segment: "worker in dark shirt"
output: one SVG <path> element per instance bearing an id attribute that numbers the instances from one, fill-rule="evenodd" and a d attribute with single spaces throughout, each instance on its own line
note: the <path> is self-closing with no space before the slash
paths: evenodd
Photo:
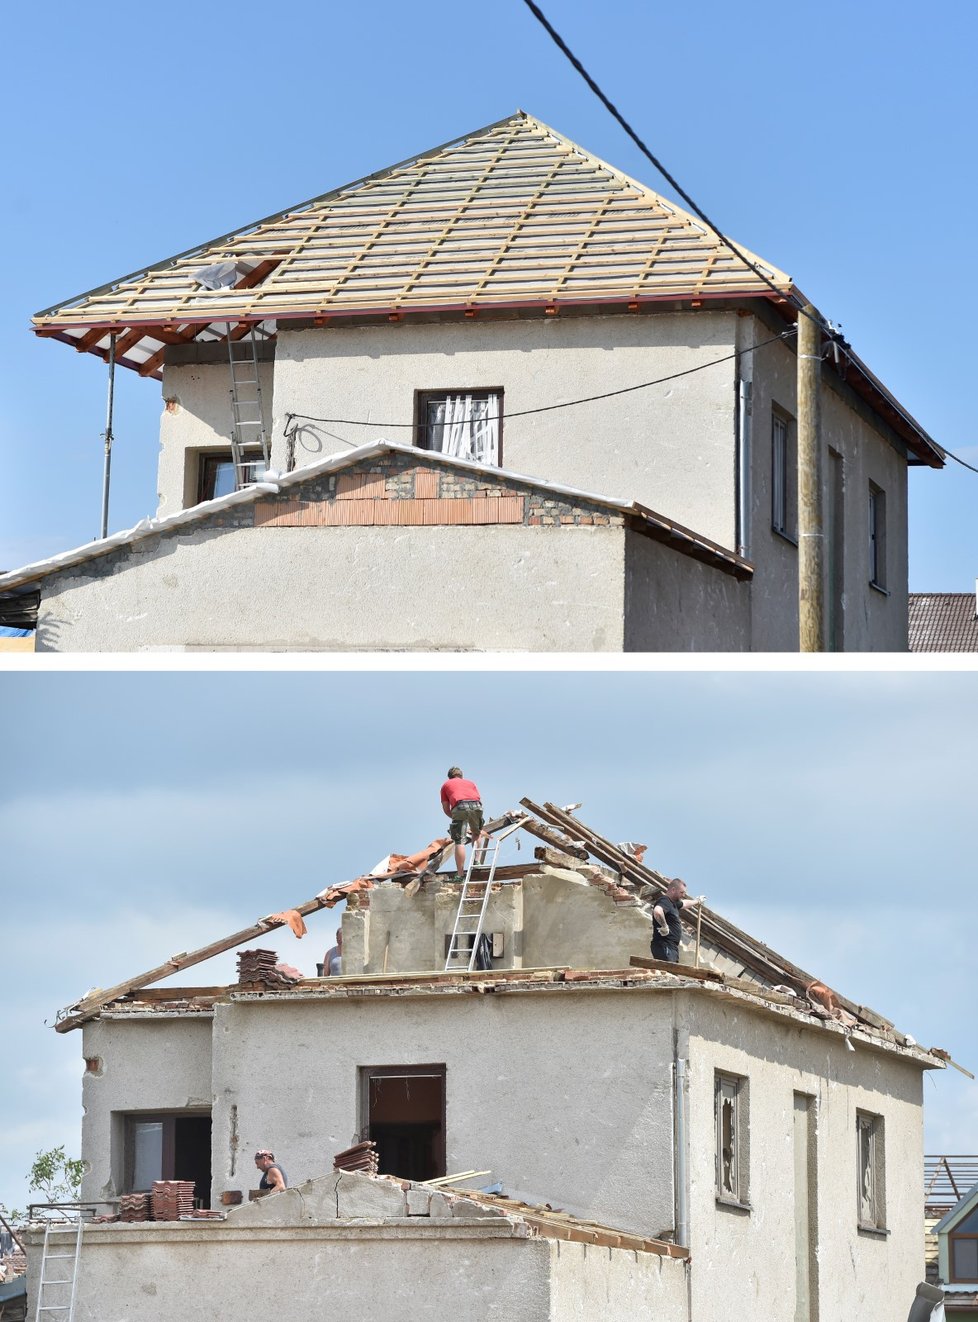
<path id="1" fill-rule="evenodd" d="M 686 898 L 686 884 L 677 878 L 669 882 L 665 891 L 656 902 L 653 911 L 654 930 L 651 948 L 653 959 L 679 963 L 679 946 L 681 939 L 681 915 L 702 904 L 706 896 L 700 896 L 692 899 Z"/>
<path id="2" fill-rule="evenodd" d="M 262 1173 L 262 1177 L 259 1186 L 259 1191 L 269 1193 L 286 1190 L 287 1184 L 287 1178 L 284 1171 L 275 1161 L 274 1154 L 268 1150 L 258 1150 L 255 1154 L 255 1164 Z"/>

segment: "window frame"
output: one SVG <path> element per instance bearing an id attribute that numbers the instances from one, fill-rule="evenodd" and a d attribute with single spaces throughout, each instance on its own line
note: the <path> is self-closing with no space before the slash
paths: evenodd
<path id="1" fill-rule="evenodd" d="M 229 448 L 197 450 L 196 500 L 198 504 L 217 498 L 213 493 L 206 494 L 207 474 L 221 464 L 229 464 L 233 468 L 233 451 Z M 243 457 L 249 462 L 264 464 L 264 457 L 260 446 L 249 445 L 242 448 Z"/>
<path id="2" fill-rule="evenodd" d="M 715 1165 L 715 1198 L 717 1205 L 750 1212 L 749 1191 L 749 1079 L 718 1068 L 714 1073 Z M 729 1166 L 735 1178 L 729 1184 L 724 1177 L 724 1103 L 729 1100 L 732 1113 L 731 1135 L 733 1142 L 732 1160 Z"/>
<path id="3" fill-rule="evenodd" d="M 871 1234 L 888 1234 L 886 1222 L 885 1145 L 885 1122 L 881 1115 L 858 1109 L 856 1113 L 856 1196 L 857 1230 Z M 866 1176 L 871 1178 L 867 1195 Z M 867 1145 L 864 1153 L 864 1138 Z"/>
<path id="4" fill-rule="evenodd" d="M 797 434 L 795 418 L 779 405 L 772 403 L 771 420 L 771 526 L 774 533 L 797 548 L 798 542 L 797 484 Z"/>
<path id="5" fill-rule="evenodd" d="M 175 1178 L 176 1160 L 176 1126 L 179 1121 L 192 1118 L 205 1119 L 213 1123 L 213 1111 L 207 1108 L 194 1108 L 181 1110 L 139 1111 L 121 1112 L 123 1126 L 123 1163 L 122 1167 L 123 1193 L 151 1193 L 153 1189 L 135 1189 L 134 1182 L 136 1164 L 135 1143 L 135 1126 L 142 1124 L 162 1124 L 161 1161 L 161 1179 L 168 1180 Z"/>
<path id="6" fill-rule="evenodd" d="M 961 1231 L 956 1227 L 947 1232 L 948 1269 L 948 1280 L 950 1284 L 962 1284 L 973 1285 L 978 1283 L 978 1208 L 973 1207 L 961 1220 L 960 1225 L 966 1225 L 972 1221 L 976 1222 L 974 1229 Z M 976 1253 L 975 1276 L 958 1275 L 955 1271 L 955 1247 L 957 1243 L 963 1241 L 976 1245 Z"/>
<path id="7" fill-rule="evenodd" d="M 441 1123 L 434 1147 L 434 1160 L 438 1169 L 447 1174 L 447 1063 L 436 1062 L 428 1064 L 406 1065 L 357 1065 L 358 1110 L 358 1141 L 369 1139 L 370 1119 L 370 1083 L 373 1078 L 428 1077 L 438 1077 L 441 1081 Z"/>
<path id="8" fill-rule="evenodd" d="M 887 511 L 886 490 L 871 480 L 869 483 L 868 522 L 869 582 L 871 587 L 888 595 L 887 580 Z"/>
<path id="9" fill-rule="evenodd" d="M 442 453 L 431 448 L 423 442 L 427 429 L 426 412 L 429 401 L 445 399 L 449 396 L 467 395 L 475 397 L 480 396 L 495 396 L 497 403 L 497 462 L 494 467 L 503 468 L 504 442 L 504 390 L 503 386 L 473 387 L 463 387 L 414 389 L 414 410 L 413 445 L 427 453 L 436 454 Z"/>

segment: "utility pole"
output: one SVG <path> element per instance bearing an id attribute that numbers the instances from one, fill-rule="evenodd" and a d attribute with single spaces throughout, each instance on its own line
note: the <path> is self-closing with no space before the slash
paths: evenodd
<path id="1" fill-rule="evenodd" d="M 101 539 L 107 538 L 108 521 L 111 453 L 113 433 L 114 383 L 116 351 L 116 332 L 113 331 L 110 336 L 108 364 L 109 370 L 108 380 L 106 428 L 104 435 L 104 463 L 101 520 Z"/>
<path id="2" fill-rule="evenodd" d="M 804 652 L 822 652 L 826 648 L 825 625 L 823 492 L 823 468 L 820 397 L 821 339 L 820 319 L 813 305 L 807 304 L 798 317 L 797 374 L 797 438 L 799 617 L 799 651 Z"/>

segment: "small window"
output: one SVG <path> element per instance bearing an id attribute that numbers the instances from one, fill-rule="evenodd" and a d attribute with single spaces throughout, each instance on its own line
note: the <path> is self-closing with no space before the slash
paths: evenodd
<path id="1" fill-rule="evenodd" d="M 199 462 L 198 503 L 232 493 L 236 488 L 234 465 L 231 451 L 221 453 L 201 454 Z M 249 451 L 244 456 L 247 461 L 243 466 L 243 474 L 246 484 L 256 482 L 266 467 L 260 450 L 253 453 Z"/>
<path id="2" fill-rule="evenodd" d="M 861 1229 L 880 1230 L 885 1229 L 884 1121 L 881 1116 L 858 1111 L 856 1121 L 858 1153 L 858 1224 Z"/>
<path id="3" fill-rule="evenodd" d="M 775 409 L 772 415 L 772 526 L 774 531 L 793 541 L 797 541 L 797 440 L 794 420 L 780 410 Z"/>
<path id="4" fill-rule="evenodd" d="M 748 1153 L 747 1078 L 717 1072 L 715 1076 L 716 1169 L 716 1196 L 721 1201 L 746 1207 L 748 1200 Z"/>
<path id="5" fill-rule="evenodd" d="M 869 491 L 869 540 L 870 584 L 883 590 L 886 590 L 886 500 L 885 491 L 870 482 Z"/>
<path id="6" fill-rule="evenodd" d="M 978 1282 L 978 1208 L 974 1208 L 949 1234 L 950 1282 L 955 1283 L 966 1283 L 970 1284 Z"/>
<path id="7" fill-rule="evenodd" d="M 194 1197 L 199 1207 L 208 1205 L 210 1197 L 211 1173 L 211 1113 L 157 1114 L 128 1114 L 124 1117 L 125 1151 L 124 1192 L 149 1192 L 156 1180 L 193 1180 L 195 1185 Z"/>
<path id="8" fill-rule="evenodd" d="M 498 390 L 477 392 L 418 392 L 417 444 L 420 448 L 493 466 L 499 466 L 501 459 L 502 392 Z"/>

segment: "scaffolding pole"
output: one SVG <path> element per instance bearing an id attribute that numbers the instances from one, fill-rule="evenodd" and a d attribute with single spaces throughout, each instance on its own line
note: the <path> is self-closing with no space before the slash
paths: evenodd
<path id="1" fill-rule="evenodd" d="M 111 332 L 109 339 L 109 349 L 108 364 L 109 368 L 107 398 L 106 428 L 104 434 L 104 461 L 100 535 L 103 540 L 108 536 L 108 518 L 111 462 L 111 452 L 113 433 L 114 387 L 116 350 L 116 332 Z"/>

